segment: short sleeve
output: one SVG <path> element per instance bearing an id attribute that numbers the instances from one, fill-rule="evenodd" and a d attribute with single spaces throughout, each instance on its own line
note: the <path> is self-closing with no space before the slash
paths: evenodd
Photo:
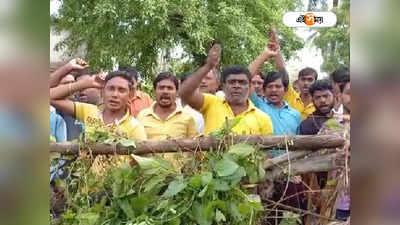
<path id="1" fill-rule="evenodd" d="M 200 112 L 204 115 L 215 102 L 218 101 L 218 97 L 215 96 L 210 94 L 203 94 L 203 98 L 204 98 L 203 104 L 200 110 Z"/>
<path id="2" fill-rule="evenodd" d="M 98 110 L 97 106 L 90 104 L 78 102 L 74 102 L 75 116 L 75 118 L 84 122 L 86 122 L 87 117 L 92 116 L 97 116 L 93 114 L 95 114 L 99 111 Z"/>

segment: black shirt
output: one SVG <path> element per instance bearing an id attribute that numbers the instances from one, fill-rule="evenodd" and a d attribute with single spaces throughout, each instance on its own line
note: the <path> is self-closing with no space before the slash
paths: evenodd
<path id="1" fill-rule="evenodd" d="M 67 133 L 67 141 L 71 141 L 75 139 L 78 139 L 83 130 L 82 122 L 81 122 L 73 117 L 69 115 L 63 113 L 59 111 L 57 111 L 58 114 L 62 116 L 66 123 Z"/>
<path id="2" fill-rule="evenodd" d="M 315 135 L 318 133 L 322 126 L 324 122 L 331 118 L 330 117 L 323 115 L 319 114 L 316 110 L 315 112 L 308 116 L 305 120 L 301 122 L 300 127 L 299 134 L 302 135 Z"/>

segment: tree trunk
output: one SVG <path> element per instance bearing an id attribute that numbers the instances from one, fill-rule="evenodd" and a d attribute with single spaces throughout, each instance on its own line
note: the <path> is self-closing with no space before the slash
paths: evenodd
<path id="1" fill-rule="evenodd" d="M 194 139 L 180 139 L 157 141 L 144 141 L 136 143 L 136 148 L 132 147 L 125 147 L 119 144 L 115 145 L 101 144 L 86 145 L 85 148 L 90 149 L 91 153 L 95 155 L 102 154 L 111 154 L 124 155 L 135 154 L 140 155 L 152 153 L 160 153 L 188 151 L 206 151 L 210 149 L 216 149 L 223 142 L 215 137 L 208 136 Z M 225 137 L 225 143 L 230 144 L 243 143 L 254 144 L 261 148 L 266 148 L 270 149 L 275 148 L 287 148 L 292 151 L 297 150 L 297 151 L 306 149 L 312 151 L 327 148 L 335 148 L 343 146 L 345 141 L 343 138 L 332 135 L 314 135 L 306 136 L 302 135 L 290 136 L 269 136 L 252 135 L 248 136 L 231 136 Z M 79 143 L 64 142 L 50 143 L 50 152 L 63 154 L 64 155 L 73 155 L 79 153 Z"/>

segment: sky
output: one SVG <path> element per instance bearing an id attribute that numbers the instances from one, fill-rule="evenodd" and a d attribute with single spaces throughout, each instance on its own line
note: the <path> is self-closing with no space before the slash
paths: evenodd
<path id="1" fill-rule="evenodd" d="M 294 55 L 290 60 L 286 61 L 286 68 L 289 74 L 292 79 L 296 79 L 298 73 L 302 68 L 307 67 L 311 67 L 315 69 L 318 73 L 320 78 L 328 76 L 328 74 L 320 71 L 320 66 L 322 65 L 323 59 L 321 51 L 314 46 L 310 43 L 306 43 L 303 49 L 297 51 Z M 295 33 L 301 38 L 305 41 L 314 31 L 309 28 L 294 28 L 296 29 Z M 50 14 L 56 14 L 61 4 L 61 0 L 50 0 Z M 54 40 L 58 41 L 60 39 L 54 36 L 50 42 L 51 46 L 55 45 Z M 307 6 L 309 0 L 302 0 L 305 7 Z M 328 7 L 331 8 L 332 6 L 332 1 L 328 1 Z M 177 55 L 181 55 L 178 52 Z"/>

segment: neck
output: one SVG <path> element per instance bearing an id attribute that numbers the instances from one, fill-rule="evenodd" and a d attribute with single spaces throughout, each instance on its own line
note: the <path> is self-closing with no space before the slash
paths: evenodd
<path id="1" fill-rule="evenodd" d="M 280 103 L 273 104 L 274 106 L 278 108 L 282 108 L 284 106 L 283 101 L 278 102 Z"/>
<path id="2" fill-rule="evenodd" d="M 248 107 L 248 103 L 247 101 L 244 103 L 237 104 L 233 103 L 229 103 L 230 106 L 235 116 L 245 111 Z"/>
<path id="3" fill-rule="evenodd" d="M 116 120 L 120 120 L 126 113 L 127 108 L 122 108 L 122 109 L 114 111 L 113 111 L 106 109 L 103 112 L 103 120 L 105 124 L 113 123 Z"/>
<path id="4" fill-rule="evenodd" d="M 305 103 L 305 105 L 309 105 L 307 104 L 311 103 L 312 99 L 311 95 L 308 93 L 302 93 L 301 92 L 300 97 L 303 103 Z"/>
<path id="5" fill-rule="evenodd" d="M 176 110 L 177 106 L 175 102 L 170 106 L 168 107 L 162 107 L 157 103 L 155 104 L 154 109 L 154 113 L 160 117 L 161 119 L 165 119 L 166 118 L 172 113 Z"/>

